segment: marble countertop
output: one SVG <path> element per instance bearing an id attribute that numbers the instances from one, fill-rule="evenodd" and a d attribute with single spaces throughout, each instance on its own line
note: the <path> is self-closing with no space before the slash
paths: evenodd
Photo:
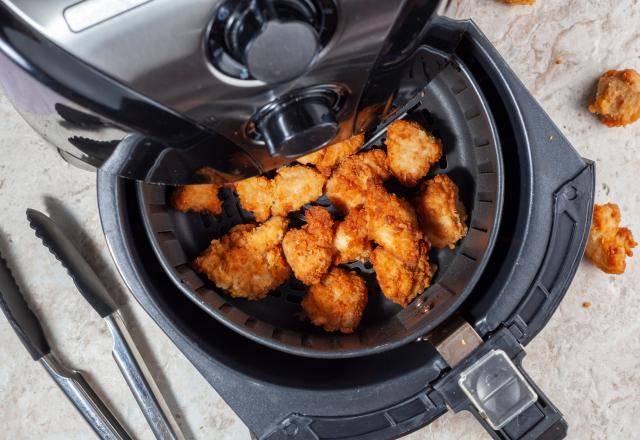
<path id="1" fill-rule="evenodd" d="M 69 365 L 85 372 L 138 439 L 152 439 L 152 434 L 110 355 L 111 339 L 106 327 L 76 291 L 66 273 L 34 236 L 24 219 L 26 207 L 53 211 L 63 206 L 81 227 L 74 238 L 92 255 L 92 263 L 126 302 L 124 309 L 134 335 L 188 438 L 249 439 L 248 430 L 214 391 L 129 295 L 119 280 L 104 241 L 97 212 L 94 174 L 69 166 L 18 117 L 4 96 L 0 96 L 0 234 L 20 281 L 59 356 Z M 624 222 L 640 236 L 640 194 L 637 175 L 640 164 L 640 123 L 624 128 L 609 129 L 598 123 L 585 109 L 600 72 L 614 68 L 640 68 L 640 0 L 539 0 L 535 7 L 506 6 L 495 0 L 452 0 L 447 15 L 474 19 L 581 154 L 597 163 L 597 202 L 619 202 Z M 625 276 L 605 275 L 586 262 L 582 264 L 567 295 L 548 325 L 526 349 L 525 368 L 564 414 L 570 426 L 569 439 L 625 439 L 637 437 L 640 427 L 640 302 L 635 286 L 640 285 L 639 257 L 630 260 Z M 93 433 L 40 366 L 31 360 L 4 318 L 0 320 L 0 437 L 10 439 L 93 439 Z M 447 414 L 433 424 L 406 437 L 412 439 L 474 439 L 489 438 L 469 414 Z M 587 301 L 593 303 L 589 309 L 581 306 Z"/>

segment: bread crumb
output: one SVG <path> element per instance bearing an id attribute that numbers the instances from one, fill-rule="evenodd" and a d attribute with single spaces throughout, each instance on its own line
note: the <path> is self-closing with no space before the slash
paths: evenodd
<path id="1" fill-rule="evenodd" d="M 590 301 L 585 301 L 582 303 L 582 307 L 586 309 L 590 308 L 592 304 Z"/>

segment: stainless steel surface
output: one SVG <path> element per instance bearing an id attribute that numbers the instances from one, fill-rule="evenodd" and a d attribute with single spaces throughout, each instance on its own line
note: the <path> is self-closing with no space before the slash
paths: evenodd
<path id="1" fill-rule="evenodd" d="M 43 366 L 101 439 L 105 440 L 132 439 L 124 428 L 86 381 L 84 379 L 79 372 L 68 369 L 58 361 L 58 360 L 53 354 L 49 353 L 41 358 L 40 361 Z"/>
<path id="2" fill-rule="evenodd" d="M 104 318 L 113 337 L 114 343 L 113 356 L 128 384 L 157 439 L 167 440 L 172 439 L 178 440 L 185 439 L 151 375 L 142 357 L 136 347 L 118 311 Z"/>
<path id="3" fill-rule="evenodd" d="M 350 90 L 351 96 L 339 118 L 345 127 L 345 136 L 349 135 L 360 95 L 367 82 L 372 67 L 403 2 L 399 0 L 376 2 L 361 0 L 338 2 L 338 25 L 333 37 L 319 54 L 312 67 L 303 77 L 274 86 L 257 80 L 239 80 L 228 76 L 215 69 L 209 61 L 205 49 L 206 31 L 215 11 L 223 2 L 219 0 L 153 0 L 102 21 L 79 32 L 73 32 L 65 20 L 64 11 L 78 0 L 35 1 L 31 0 L 4 0 L 15 12 L 54 43 L 72 54 L 156 101 L 188 116 L 249 149 L 263 150 L 262 145 L 249 142 L 242 128 L 255 112 L 275 98 L 284 96 L 294 90 L 340 81 Z"/>

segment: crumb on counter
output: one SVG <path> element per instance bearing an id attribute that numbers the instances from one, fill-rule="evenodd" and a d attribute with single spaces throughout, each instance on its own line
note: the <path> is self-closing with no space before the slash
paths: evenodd
<path id="1" fill-rule="evenodd" d="M 593 304 L 589 301 L 585 301 L 582 303 L 582 307 L 586 309 L 590 308 L 592 305 Z"/>

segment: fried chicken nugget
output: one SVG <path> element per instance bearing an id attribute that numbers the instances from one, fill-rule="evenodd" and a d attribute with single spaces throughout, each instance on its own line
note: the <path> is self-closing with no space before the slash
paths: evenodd
<path id="1" fill-rule="evenodd" d="M 343 333 L 352 333 L 359 324 L 368 300 L 368 294 L 365 281 L 355 273 L 334 267 L 329 272 L 319 283 L 311 286 L 308 293 L 302 301 L 302 307 L 314 325 L 321 326 L 327 331 L 339 331 Z"/>
<path id="2" fill-rule="evenodd" d="M 459 198 L 458 187 L 447 175 L 442 174 L 436 176 L 423 184 L 421 190 L 416 199 L 416 205 L 422 231 L 433 247 L 441 248 L 448 247 L 453 249 L 456 243 L 467 234 L 468 228 L 465 222 L 467 218 L 466 211 Z"/>
<path id="3" fill-rule="evenodd" d="M 316 284 L 320 281 L 331 265 L 333 252 L 334 222 L 329 212 L 321 207 L 314 206 L 308 209 L 305 214 L 307 223 L 300 229 L 289 230 L 285 235 L 282 244 L 285 257 L 297 279 L 308 285 Z"/>
<path id="4" fill-rule="evenodd" d="M 282 249 L 281 243 L 288 226 L 287 220 L 281 217 L 273 217 L 261 225 L 243 224 L 233 227 L 228 234 L 219 239 L 212 241 L 210 245 L 194 262 L 194 268 L 208 277 L 216 286 L 229 292 L 232 297 L 255 300 L 264 298 L 270 291 L 285 282 L 291 276 L 291 271 L 285 259 Z"/>
<path id="5" fill-rule="evenodd" d="M 405 263 L 383 247 L 379 246 L 372 252 L 371 259 L 378 283 L 384 295 L 389 299 L 395 303 L 405 307 L 418 295 L 422 293 L 430 284 L 432 275 L 432 271 L 427 254 L 429 249 L 428 245 L 425 241 L 421 240 L 418 244 L 419 255 L 415 269 L 409 268 Z"/>
<path id="6" fill-rule="evenodd" d="M 640 119 L 640 74 L 631 68 L 626 70 L 610 70 L 606 72 L 599 78 L 596 95 L 595 102 L 589 106 L 589 111 L 595 114 L 599 117 L 600 121 L 610 127 L 621 126 L 625 126 L 634 122 Z"/>
<path id="7" fill-rule="evenodd" d="M 273 203 L 273 196 L 274 186 L 272 181 L 263 176 L 256 176 L 235 183 L 234 186 L 242 207 L 247 211 L 252 212 L 257 222 L 265 222 L 271 215 L 271 206 Z"/>
<path id="8" fill-rule="evenodd" d="M 620 227 L 621 217 L 618 205 L 611 203 L 603 205 L 594 205 L 593 221 L 586 249 L 586 256 L 598 267 L 603 271 L 610 274 L 623 274 L 626 268 L 626 256 L 633 256 L 632 249 L 638 245 L 634 240 L 632 232 L 628 228 Z"/>
<path id="9" fill-rule="evenodd" d="M 364 143 L 364 134 L 357 134 L 343 141 L 335 143 L 321 150 L 308 154 L 296 160 L 304 164 L 314 164 L 317 169 L 325 176 L 329 176 L 334 168 L 344 159 L 354 154 L 361 148 Z"/>
<path id="10" fill-rule="evenodd" d="M 368 237 L 403 261 L 411 269 L 416 267 L 419 255 L 418 242 L 422 237 L 415 210 L 407 201 L 387 192 L 380 187 L 369 191 L 365 207 Z"/>
<path id="11" fill-rule="evenodd" d="M 174 208 L 182 212 L 193 211 L 199 213 L 209 213 L 215 215 L 219 215 L 222 211 L 223 201 L 218 197 L 218 192 L 222 185 L 215 184 L 197 184 L 195 185 L 189 185 L 181 186 L 175 189 L 172 195 L 171 202 Z"/>
<path id="12" fill-rule="evenodd" d="M 334 264 L 338 265 L 350 263 L 356 261 L 367 261 L 370 255 L 372 248 L 372 242 L 367 235 L 367 225 L 365 212 L 363 208 L 357 208 L 351 210 L 344 220 L 337 225 L 333 242 L 334 252 Z"/>
<path id="13" fill-rule="evenodd" d="M 426 175 L 433 164 L 439 161 L 442 154 L 442 143 L 417 123 L 413 121 L 397 120 L 389 125 L 385 142 L 387 146 L 387 156 L 390 170 L 402 185 L 408 187 L 413 187 Z"/>
<path id="14" fill-rule="evenodd" d="M 385 151 L 375 149 L 363 153 L 351 156 L 341 162 L 327 182 L 325 191 L 332 204 L 345 214 L 351 209 L 363 206 L 366 200 L 367 195 L 371 188 L 381 186 L 384 180 L 390 177 Z"/>
<path id="15" fill-rule="evenodd" d="M 323 188 L 326 181 L 326 177 L 316 170 L 302 165 L 294 165 L 296 166 L 284 167 L 277 170 L 277 174 L 273 181 L 273 204 L 271 207 L 271 214 L 275 216 L 285 216 L 290 212 L 300 209 L 304 205 L 318 199 L 322 194 Z"/>

